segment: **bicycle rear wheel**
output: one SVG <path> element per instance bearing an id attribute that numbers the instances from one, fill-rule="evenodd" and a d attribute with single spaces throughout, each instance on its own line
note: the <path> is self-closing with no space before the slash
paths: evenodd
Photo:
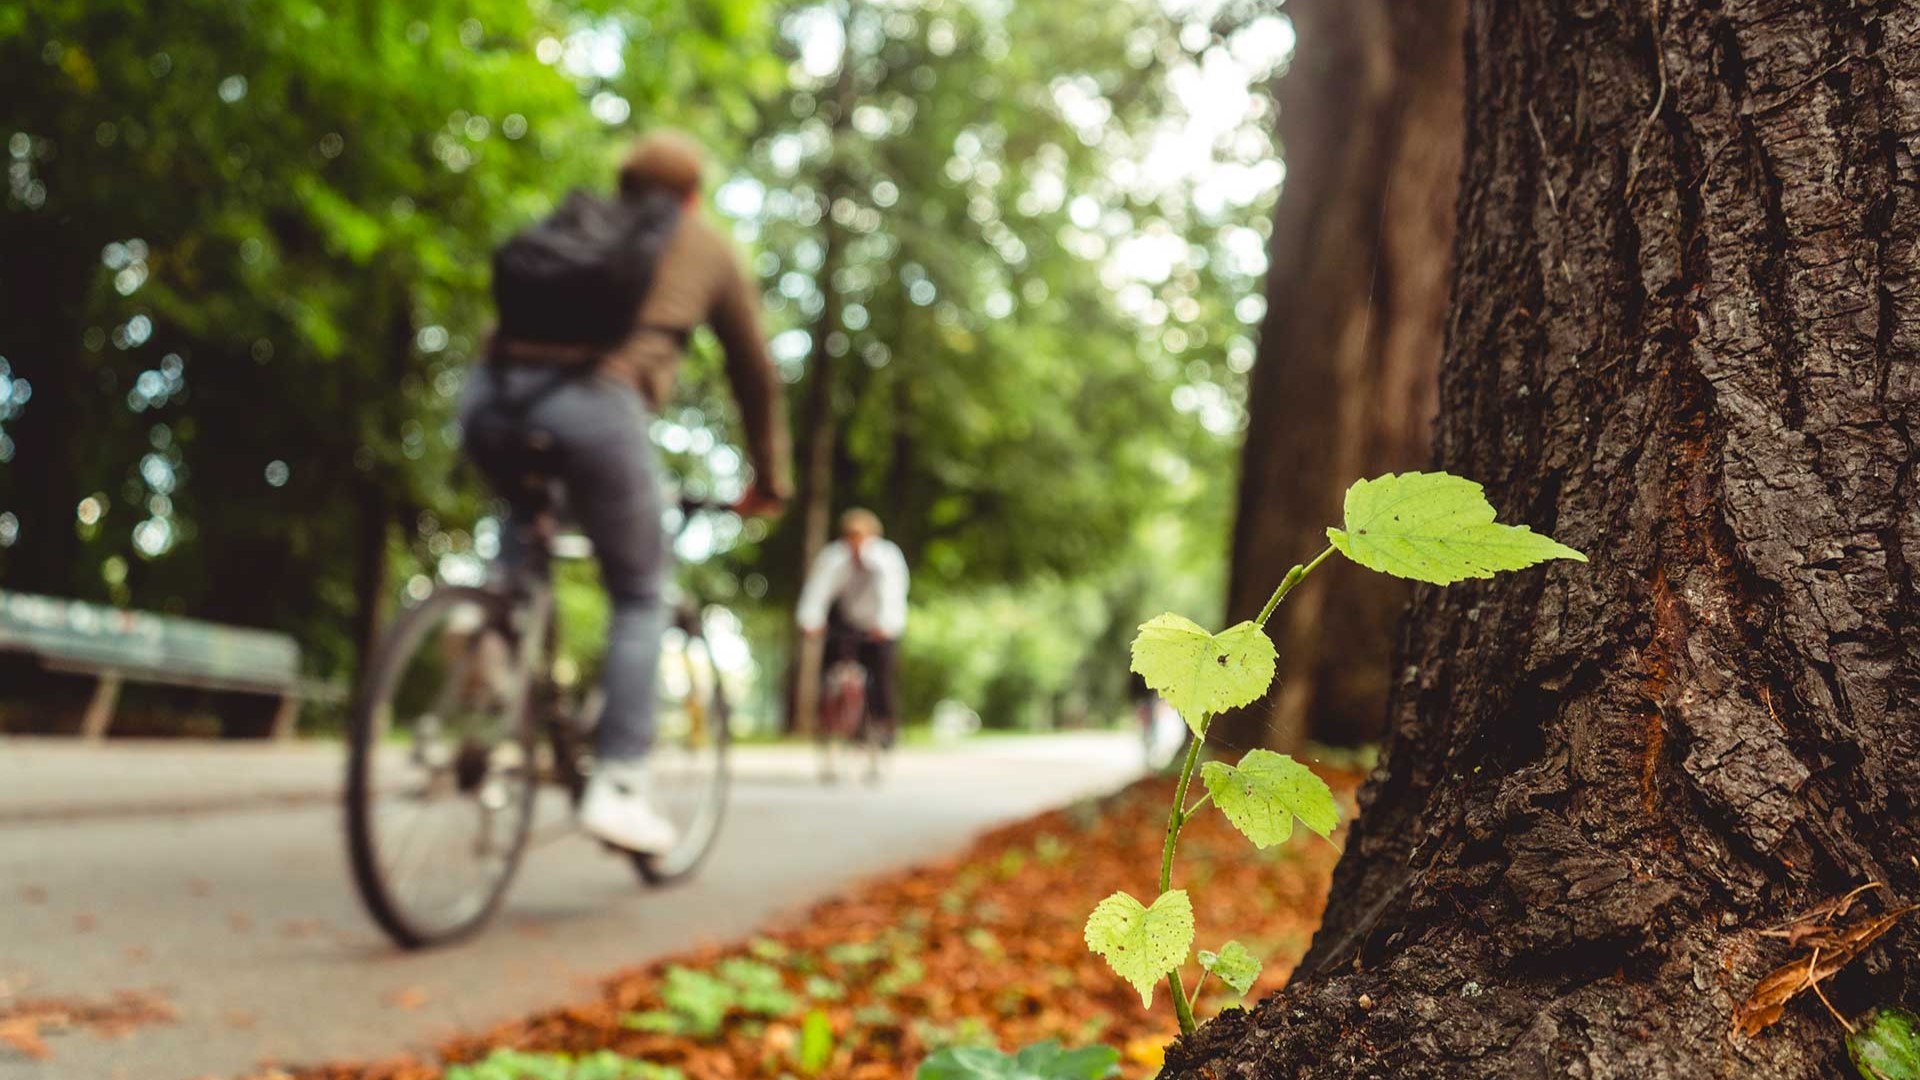
<path id="1" fill-rule="evenodd" d="M 352 715 L 346 797 L 347 832 L 355 883 L 371 915 L 396 943 L 408 949 L 444 943 L 474 932 L 496 912 L 528 842 L 538 776 L 527 667 L 521 661 L 510 630 L 511 606 L 503 596 L 481 589 L 447 587 L 403 615 L 383 638 Z"/>
<path id="2" fill-rule="evenodd" d="M 828 667 L 823 677 L 816 717 L 816 737 L 820 758 L 820 773 L 823 783 L 835 783 L 839 777 L 839 761 L 845 751 L 866 745 L 866 736 L 871 725 L 866 722 L 867 676 L 864 669 L 852 660 L 841 660 Z"/>
<path id="3" fill-rule="evenodd" d="M 681 611 L 663 636 L 659 675 L 654 747 L 647 758 L 651 793 L 657 809 L 675 825 L 681 839 L 673 850 L 661 855 L 633 854 L 634 867 L 646 883 L 656 886 L 682 881 L 694 873 L 713 848 L 724 820 L 730 785 L 728 758 L 731 714 L 714 657 L 698 612 L 690 608 Z"/>

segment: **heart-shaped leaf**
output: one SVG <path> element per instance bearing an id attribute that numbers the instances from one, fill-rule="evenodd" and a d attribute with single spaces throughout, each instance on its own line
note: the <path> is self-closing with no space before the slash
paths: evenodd
<path id="1" fill-rule="evenodd" d="M 1286 755 L 1262 749 L 1250 750 L 1235 767 L 1221 762 L 1208 762 L 1202 766 L 1202 778 L 1214 802 L 1234 826 L 1261 849 L 1286 841 L 1291 835 L 1296 815 L 1314 833 L 1327 838 L 1338 823 L 1339 807 L 1328 785 L 1308 768 Z"/>
<path id="2" fill-rule="evenodd" d="M 1162 894 L 1146 907 L 1125 891 L 1114 893 L 1096 906 L 1086 922 L 1084 937 L 1088 948 L 1104 958 L 1112 969 L 1139 992 L 1144 1006 L 1150 1006 L 1155 984 L 1185 961 L 1196 931 L 1189 895 L 1183 890 L 1174 890 Z"/>
<path id="3" fill-rule="evenodd" d="M 1554 558 L 1587 562 L 1585 555 L 1529 528 L 1495 523 L 1496 514 L 1479 483 L 1449 474 L 1413 472 L 1358 481 L 1345 494 L 1344 529 L 1327 529 L 1330 542 L 1350 559 L 1379 572 L 1442 585 L 1468 578 L 1490 578 L 1498 571 L 1519 569 Z"/>
<path id="4" fill-rule="evenodd" d="M 1168 613 L 1142 624 L 1132 644 L 1132 668 L 1180 714 L 1197 736 L 1201 734 L 1207 717 L 1257 699 L 1273 681 L 1276 657 L 1274 646 L 1259 626 L 1248 620 L 1215 636 L 1191 620 Z"/>

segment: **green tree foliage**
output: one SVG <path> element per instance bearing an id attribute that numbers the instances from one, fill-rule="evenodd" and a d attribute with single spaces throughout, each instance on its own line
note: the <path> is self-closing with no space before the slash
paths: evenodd
<path id="1" fill-rule="evenodd" d="M 527 4 L 524 0 L 414 4 L 234 3 L 223 0 L 68 2 L 11 7 L 0 18 L 10 172 L 0 284 L 11 297 L 37 297 L 38 317 L 0 327 L 10 383 L 32 388 L 0 418 L 0 506 L 12 514 L 0 565 L 8 586 L 105 597 L 293 630 L 337 670 L 354 605 L 356 561 L 382 552 L 387 522 L 402 568 L 473 550 L 474 485 L 452 483 L 451 405 L 485 322 L 489 248 L 575 183 L 603 184 L 618 137 L 655 116 L 717 134 L 780 82 L 758 1 Z"/>
<path id="2" fill-rule="evenodd" d="M 1246 365 L 1252 357 L 1243 299 L 1256 285 L 1274 163 L 1259 111 L 1211 153 L 1248 174 L 1234 198 L 1197 191 L 1191 175 L 1154 166 L 1169 131 L 1189 122 L 1171 85 L 1240 43 L 1194 33 L 1155 2 L 975 5 L 931 0 L 907 5 L 795 6 L 782 21 L 793 82 L 766 110 L 744 170 L 716 198 L 743 222 L 781 327 L 774 346 L 799 412 L 819 379 L 828 379 L 838 425 L 833 468 L 834 505 L 876 508 L 915 568 L 915 616 L 905 655 L 910 707 L 955 695 L 997 724 L 1111 706 L 1124 689 L 1124 669 L 1102 645 L 1123 640 L 1149 606 L 1177 595 L 1211 606 Z M 801 523 L 790 519 L 745 561 L 778 599 L 798 586 Z"/>
<path id="3" fill-rule="evenodd" d="M 1213 607 L 1230 480 L 1268 208 L 1280 175 L 1257 85 L 1237 125 L 1211 126 L 1183 93 L 1230 60 L 1258 81 L 1282 59 L 1270 16 L 1238 29 L 1184 21 L 1153 0 L 1028 4 L 610 0 L 427 0 L 413 5 L 55 0 L 0 11 L 0 76 L 9 177 L 0 222 L 0 296 L 35 318 L 0 321 L 0 584 L 284 629 L 300 637 L 318 674 L 344 674 L 374 598 L 475 572 L 498 538 L 476 480 L 457 468 L 450 417 L 490 315 L 485 288 L 490 247 L 577 183 L 604 186 L 624 141 L 657 121 L 689 127 L 716 147 L 714 198 L 767 286 L 776 351 L 797 402 L 826 377 L 840 427 L 833 466 L 837 503 L 874 506 L 916 566 L 916 621 L 906 658 L 911 709 L 954 695 L 1006 724 L 1111 705 L 1125 685 L 1116 647 L 1149 609 Z M 705 594 L 762 605 L 755 646 L 776 640 L 795 588 L 799 527 L 717 519 L 694 528 L 680 549 Z M 709 343 L 697 342 L 677 401 L 655 424 L 655 441 L 692 487 L 725 493 L 742 478 L 720 371 Z M 599 613 L 585 574 L 562 597 L 570 615 Z M 591 618 L 567 643 L 584 660 L 594 649 Z"/>

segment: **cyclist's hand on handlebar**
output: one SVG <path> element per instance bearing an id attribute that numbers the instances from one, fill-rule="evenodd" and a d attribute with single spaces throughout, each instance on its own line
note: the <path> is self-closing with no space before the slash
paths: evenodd
<path id="1" fill-rule="evenodd" d="M 785 509 L 786 499 L 756 484 L 750 488 L 734 505 L 733 511 L 743 517 L 775 517 Z"/>

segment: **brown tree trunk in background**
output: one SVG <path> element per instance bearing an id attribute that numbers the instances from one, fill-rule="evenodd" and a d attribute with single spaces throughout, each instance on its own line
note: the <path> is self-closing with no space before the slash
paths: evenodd
<path id="1" fill-rule="evenodd" d="M 850 127 L 855 100 L 853 34 L 848 32 L 838 75 L 823 108 L 830 111 L 828 122 L 834 147 L 823 171 L 820 199 L 823 260 L 815 283 L 823 304 L 811 328 L 812 348 L 808 363 L 808 385 L 801 430 L 806 461 L 798 485 L 802 530 L 800 556 L 792 581 L 801 582 L 828 541 L 832 523 L 834 465 L 837 435 L 835 357 L 829 352 L 829 338 L 843 331 L 841 306 L 835 279 L 843 254 L 844 237 L 832 209 L 848 183 L 836 155 Z M 813 732 L 825 642 L 819 637 L 810 638 L 794 629 L 786 727 L 788 732 Z M 851 13 L 842 25 L 851 28 Z"/>
<path id="2" fill-rule="evenodd" d="M 85 327 L 72 298 L 85 295 L 89 276 L 98 269 L 89 257 L 77 256 L 85 241 L 76 242 L 69 224 L 7 221 L 12 236 L 0 249 L 0 285 L 7 294 L 0 306 L 0 357 L 6 358 L 11 377 L 29 384 L 31 398 L 1 427 L 14 446 L 10 460 L 0 464 L 0 511 L 15 514 L 17 534 L 12 547 L 0 547 L 0 585 L 7 589 L 97 599 L 103 591 L 97 565 L 83 565 L 81 543 L 76 532 L 76 507 L 93 489 L 82 457 L 85 448 L 73 433 L 89 430 L 103 400 L 108 408 L 119 409 L 118 396 L 99 389 L 97 360 L 82 351 L 81 336 Z"/>
<path id="3" fill-rule="evenodd" d="M 1288 6 L 1299 40 L 1290 70 L 1280 83 L 1278 130 L 1289 172 L 1275 214 L 1265 318 L 1253 373 L 1229 589 L 1229 623 L 1256 616 L 1287 567 L 1325 547 L 1324 527 L 1338 522 L 1343 489 L 1355 478 L 1420 467 L 1426 460 L 1444 327 L 1461 135 L 1461 0 L 1298 0 Z M 1280 672 L 1270 696 L 1217 722 L 1214 738 L 1228 745 L 1295 748 L 1307 737 L 1348 745 L 1383 735 L 1392 631 L 1409 594 L 1404 584 L 1336 562 L 1294 593 L 1271 628 L 1280 654 Z"/>
<path id="4" fill-rule="evenodd" d="M 366 671 L 387 618 L 390 577 L 390 534 L 395 512 L 392 499 L 377 472 L 361 472 L 356 486 L 358 522 L 356 530 L 354 642 L 357 662 L 356 679 Z M 409 365 L 415 338 L 411 290 L 402 286 L 392 291 L 395 306 L 388 319 L 388 337 L 384 344 L 391 387 L 399 384 Z M 370 395 L 369 401 L 383 399 Z"/>
<path id="5" fill-rule="evenodd" d="M 1808 956 L 1766 930 L 1868 881 L 1886 883 L 1852 915 L 1920 899 L 1920 696 L 1920 490 L 1920 4 L 1475 1 L 1467 29 L 1467 133 L 1454 292 L 1435 449 L 1442 467 L 1483 480 L 1504 518 L 1531 523 L 1588 552 L 1592 561 L 1417 592 L 1393 694 L 1391 747 L 1365 790 L 1323 925 L 1293 984 L 1249 1013 L 1228 1013 L 1173 1052 L 1167 1077 L 1542 1077 L 1809 1080 L 1849 1076 L 1839 1024 L 1807 993 L 1757 1038 L 1732 1034 L 1734 1012 L 1770 969 Z M 1920 998 L 1920 920 L 1911 917 L 1821 987 L 1842 1012 Z"/>

